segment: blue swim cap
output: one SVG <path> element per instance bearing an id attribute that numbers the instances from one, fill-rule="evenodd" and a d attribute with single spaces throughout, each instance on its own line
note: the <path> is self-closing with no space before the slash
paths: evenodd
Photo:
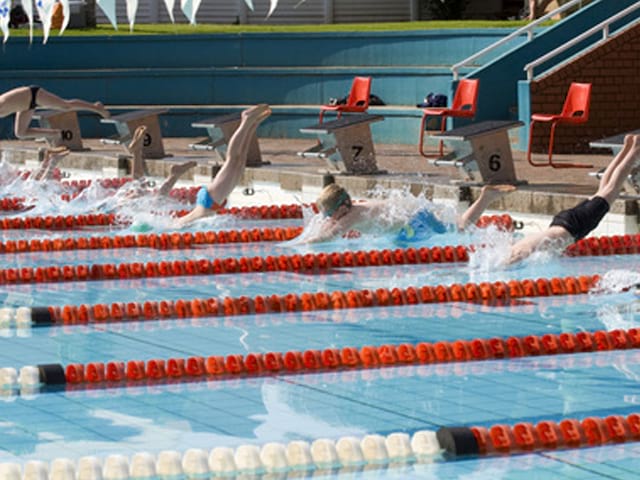
<path id="1" fill-rule="evenodd" d="M 137 233 L 144 233 L 154 230 L 153 226 L 145 222 L 140 222 L 138 223 L 133 223 L 129 228 L 130 231 Z"/>
<path id="2" fill-rule="evenodd" d="M 447 226 L 441 221 L 430 211 L 426 209 L 424 209 L 417 212 L 400 231 L 396 239 L 403 242 L 412 242 L 425 240 L 429 238 L 434 234 L 442 234 L 447 232 Z"/>

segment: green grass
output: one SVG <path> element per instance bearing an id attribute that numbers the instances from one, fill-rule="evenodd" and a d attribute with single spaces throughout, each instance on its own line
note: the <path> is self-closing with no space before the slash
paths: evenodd
<path id="1" fill-rule="evenodd" d="M 130 33 L 128 25 L 119 25 L 118 30 L 114 30 L 111 25 L 100 25 L 96 28 L 78 29 L 67 29 L 63 36 L 109 36 L 134 35 L 161 35 L 218 34 L 261 33 L 303 33 L 326 32 L 363 32 L 406 31 L 448 29 L 508 28 L 516 28 L 526 25 L 527 21 L 482 21 L 461 20 L 459 21 L 432 21 L 381 23 L 301 25 L 239 25 L 201 24 L 193 26 L 188 24 L 143 24 L 135 25 L 134 31 Z M 28 29 L 11 30 L 11 36 L 28 36 Z M 52 31 L 50 37 L 58 36 L 58 31 Z M 41 36 L 41 31 L 33 32 L 37 36 Z"/>

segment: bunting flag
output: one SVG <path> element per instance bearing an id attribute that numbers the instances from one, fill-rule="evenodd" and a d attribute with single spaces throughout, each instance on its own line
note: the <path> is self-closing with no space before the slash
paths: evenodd
<path id="1" fill-rule="evenodd" d="M 36 0 L 36 7 L 40 20 L 42 24 L 43 36 L 43 44 L 47 43 L 51 26 L 51 22 L 53 11 L 54 4 L 56 3 L 56 0 Z"/>
<path id="2" fill-rule="evenodd" d="M 196 25 L 196 15 L 200 5 L 201 0 L 181 0 L 181 8 L 183 13 L 189 20 L 192 25 Z"/>
<path id="3" fill-rule="evenodd" d="M 119 29 L 118 28 L 117 24 L 116 5 L 115 0 L 96 0 L 96 3 L 101 9 L 112 25 L 115 30 Z"/>
<path id="4" fill-rule="evenodd" d="M 133 32 L 133 28 L 135 23 L 135 19 L 138 7 L 138 0 L 126 0 L 126 9 L 128 21 L 129 21 L 130 31 Z"/>
<path id="5" fill-rule="evenodd" d="M 253 2 L 252 0 L 245 0 L 245 2 L 248 7 L 251 11 L 254 11 L 254 7 Z"/>
<path id="6" fill-rule="evenodd" d="M 62 8 L 63 18 L 62 24 L 59 33 L 61 36 L 67 27 L 70 19 L 70 9 L 69 0 L 59 0 L 61 4 Z"/>
<path id="7" fill-rule="evenodd" d="M 172 23 L 176 23 L 175 22 L 173 11 L 175 4 L 175 0 L 164 0 L 165 5 L 169 16 Z"/>
<path id="8" fill-rule="evenodd" d="M 33 40 L 33 28 L 34 20 L 33 9 L 33 5 L 32 0 L 21 0 L 21 3 L 26 15 L 27 15 L 29 22 L 29 40 L 31 44 Z"/>
<path id="9" fill-rule="evenodd" d="M 267 13 L 267 18 L 269 18 L 275 10 L 278 4 L 278 0 L 270 0 L 270 8 L 268 14 Z"/>
<path id="10" fill-rule="evenodd" d="M 6 43 L 10 35 L 8 26 L 10 18 L 11 0 L 0 0 L 0 28 L 3 34 L 3 43 Z"/>

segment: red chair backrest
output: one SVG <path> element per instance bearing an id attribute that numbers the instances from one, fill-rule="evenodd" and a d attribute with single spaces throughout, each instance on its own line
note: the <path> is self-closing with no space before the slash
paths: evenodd
<path id="1" fill-rule="evenodd" d="M 348 107 L 357 107 L 365 109 L 368 107 L 369 103 L 371 84 L 371 77 L 355 77 L 353 81 L 346 105 Z"/>
<path id="2" fill-rule="evenodd" d="M 569 89 L 562 109 L 561 116 L 567 118 L 572 118 L 584 122 L 588 121 L 590 105 L 591 83 L 572 83 Z"/>
<path id="3" fill-rule="evenodd" d="M 471 112 L 475 114 L 477 106 L 477 102 L 479 82 L 479 79 L 463 79 L 460 80 L 456 90 L 451 108 L 453 110 L 463 110 Z"/>

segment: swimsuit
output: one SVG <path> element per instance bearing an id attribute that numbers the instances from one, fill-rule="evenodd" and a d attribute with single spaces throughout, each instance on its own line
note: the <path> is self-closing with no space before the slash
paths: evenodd
<path id="1" fill-rule="evenodd" d="M 29 106 L 29 110 L 33 110 L 38 106 L 37 104 L 36 97 L 37 99 L 37 94 L 41 87 L 40 87 L 36 85 L 30 85 L 29 88 L 31 92 L 31 98 Z"/>
<path id="2" fill-rule="evenodd" d="M 417 212 L 401 229 L 397 236 L 397 240 L 404 242 L 410 241 L 411 242 L 426 240 L 434 234 L 442 234 L 448 231 L 448 227 L 431 212 L 427 209 L 424 209 Z"/>
<path id="3" fill-rule="evenodd" d="M 574 207 L 560 212 L 552 219 L 551 226 L 560 226 L 566 229 L 573 237 L 576 241 L 584 237 L 597 227 L 599 223 L 609 210 L 610 206 L 604 198 L 596 196 L 591 199 L 586 200 Z"/>
<path id="4" fill-rule="evenodd" d="M 202 186 L 198 192 L 196 198 L 196 205 L 199 205 L 207 209 L 211 209 L 215 211 L 222 209 L 226 205 L 227 201 L 226 199 L 220 204 L 216 203 L 209 193 L 206 187 Z"/>

